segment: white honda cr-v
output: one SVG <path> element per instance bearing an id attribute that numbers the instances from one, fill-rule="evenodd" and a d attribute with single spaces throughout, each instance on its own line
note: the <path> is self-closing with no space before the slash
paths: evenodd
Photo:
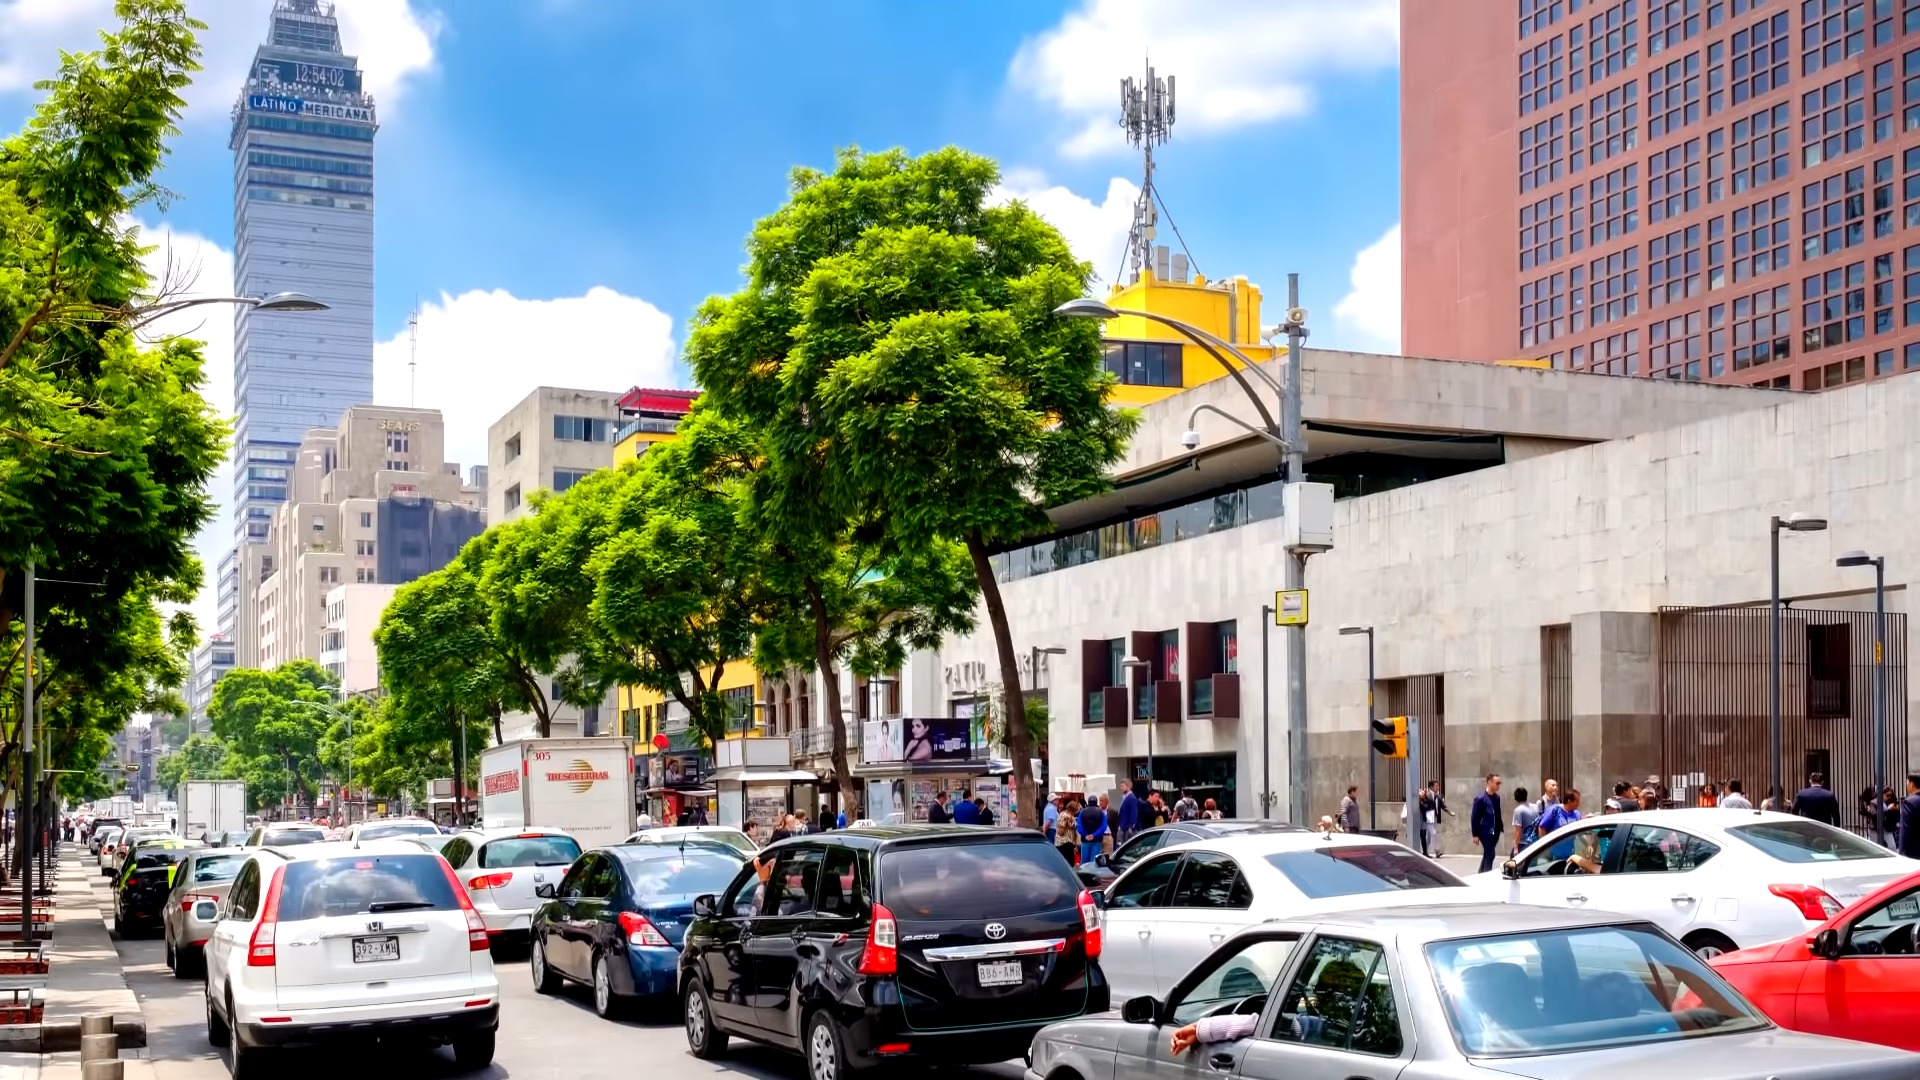
<path id="1" fill-rule="evenodd" d="M 231 1045 L 234 1077 L 250 1077 L 263 1072 L 262 1051 L 272 1047 L 320 1045 L 384 1035 L 403 1035 L 450 1044 L 461 1067 L 476 1070 L 492 1062 L 498 1025 L 498 985 L 484 923 L 446 861 L 416 845 L 386 840 L 253 849 L 229 890 L 205 950 L 207 1035 L 213 1046 Z"/>

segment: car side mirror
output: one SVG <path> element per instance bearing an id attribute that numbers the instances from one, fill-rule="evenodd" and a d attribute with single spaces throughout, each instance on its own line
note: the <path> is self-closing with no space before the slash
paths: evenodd
<path id="1" fill-rule="evenodd" d="M 1109 855 L 1102 853 L 1095 857 L 1094 861 L 1095 865 L 1104 868 L 1110 868 Z"/>
<path id="2" fill-rule="evenodd" d="M 557 891 L 555 885 L 548 883 L 541 883 L 536 885 L 534 890 L 536 897 L 543 899 L 554 899 L 557 895 Z"/>
<path id="3" fill-rule="evenodd" d="M 1109 898 L 1105 888 L 1096 889 L 1090 890 L 1090 896 L 1096 908 L 1104 910 L 1109 906 L 1108 902 Z"/>
<path id="4" fill-rule="evenodd" d="M 1122 1017 L 1125 1022 L 1136 1024 L 1156 1024 L 1160 1021 L 1161 1011 L 1160 1002 L 1152 996 L 1139 996 L 1127 1000 L 1122 1006 Z"/>
<path id="5" fill-rule="evenodd" d="M 1508 860 L 1503 865 L 1501 871 L 1503 877 L 1509 879 L 1517 879 L 1521 876 L 1519 863 L 1515 860 Z"/>
<path id="6" fill-rule="evenodd" d="M 696 917 L 715 917 L 718 911 L 716 897 L 712 894 L 703 894 L 696 897 L 693 903 L 693 912 Z"/>
<path id="7" fill-rule="evenodd" d="M 1815 955 L 1828 960 L 1837 960 L 1841 952 L 1841 940 L 1838 931 L 1834 929 L 1824 929 L 1814 936 L 1811 943 L 1811 952 Z"/>

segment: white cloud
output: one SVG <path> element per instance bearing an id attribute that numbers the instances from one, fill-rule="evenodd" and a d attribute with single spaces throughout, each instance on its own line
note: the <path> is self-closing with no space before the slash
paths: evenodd
<path id="1" fill-rule="evenodd" d="M 1378 240 L 1357 254 L 1350 272 L 1351 291 L 1334 307 L 1338 329 L 1352 345 L 1396 353 L 1400 349 L 1402 293 L 1401 225 L 1397 222 Z"/>
<path id="2" fill-rule="evenodd" d="M 436 41 L 445 24 L 439 11 L 415 7 L 407 0 L 336 0 L 346 53 L 358 56 L 368 92 L 373 94 L 383 115 L 391 117 L 409 81 L 433 69 Z M 98 46 L 98 30 L 114 23 L 112 0 L 0 0 L 0 93 L 25 90 L 35 81 L 52 76 L 58 65 L 58 49 L 81 52 Z M 256 50 L 266 36 L 272 0 L 189 0 L 190 12 L 209 25 L 200 35 L 202 69 L 186 92 L 186 123 L 225 122 Z"/>
<path id="3" fill-rule="evenodd" d="M 1313 108 L 1313 79 L 1333 70 L 1388 68 L 1398 63 L 1399 0 L 1088 0 L 1053 28 L 1024 42 L 1012 62 L 1008 79 L 1014 87 L 1053 107 L 1078 129 L 1061 147 L 1069 156 L 1084 156 L 1124 148 L 1117 110 L 1119 79 L 1142 76 L 1149 57 L 1158 74 L 1176 76 L 1176 128 L 1204 133 L 1256 125 L 1302 114 Z"/>
<path id="4" fill-rule="evenodd" d="M 673 320 L 653 304 L 597 286 L 583 296 L 544 300 L 520 299 L 502 290 L 468 292 L 424 303 L 419 310 L 417 382 L 410 387 L 410 337 L 405 330 L 375 346 L 374 369 L 375 402 L 442 410 L 447 426 L 447 457 L 465 467 L 486 462 L 486 429 L 537 385 L 623 391 L 635 385 L 670 387 L 677 384 Z"/>
<path id="5" fill-rule="evenodd" d="M 991 204 L 1020 199 L 1062 233 L 1076 257 L 1091 263 L 1100 281 L 1107 281 L 1119 268 L 1139 192 L 1138 185 L 1119 177 L 1110 179 L 1104 201 L 1097 204 L 1061 185 L 1049 185 L 1043 175 L 1029 170 L 1010 170 L 989 198 Z"/>

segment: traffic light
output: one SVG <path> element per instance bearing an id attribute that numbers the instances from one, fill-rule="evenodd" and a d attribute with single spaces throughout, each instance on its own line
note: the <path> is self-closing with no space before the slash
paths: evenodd
<path id="1" fill-rule="evenodd" d="M 1407 744 L 1408 724 L 1405 716 L 1380 719 L 1372 719 L 1371 726 L 1373 734 L 1372 747 L 1376 752 L 1389 759 L 1404 759 L 1407 755 Z"/>

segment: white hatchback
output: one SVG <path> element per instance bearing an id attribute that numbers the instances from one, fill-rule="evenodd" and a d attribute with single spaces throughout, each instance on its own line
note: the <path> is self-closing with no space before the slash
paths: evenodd
<path id="1" fill-rule="evenodd" d="M 496 944 L 526 944 L 530 937 L 531 915 L 545 902 L 535 894 L 541 884 L 557 885 L 582 851 L 578 841 L 568 833 L 556 829 L 526 828 L 522 829 L 472 829 L 456 834 L 441 847 L 441 853 L 455 870 Z"/>
<path id="2" fill-rule="evenodd" d="M 492 1062 L 499 1019 L 499 989 L 484 924 L 446 860 L 410 844 L 366 841 L 252 849 L 229 889 L 205 952 L 208 1042 L 231 1047 L 234 1077 L 266 1075 L 262 1053 L 273 1047 L 322 1045 L 380 1035 L 400 1035 L 451 1044 L 457 1064 L 474 1071 Z"/>
<path id="3" fill-rule="evenodd" d="M 1587 817 L 1536 841 L 1498 870 L 1468 879 L 1482 896 L 1514 903 L 1615 912 L 1645 918 L 1706 957 L 1809 932 L 1851 903 L 1891 881 L 1920 869 L 1920 864 L 1830 825 L 1786 813 L 1714 808 L 1676 808 Z"/>

